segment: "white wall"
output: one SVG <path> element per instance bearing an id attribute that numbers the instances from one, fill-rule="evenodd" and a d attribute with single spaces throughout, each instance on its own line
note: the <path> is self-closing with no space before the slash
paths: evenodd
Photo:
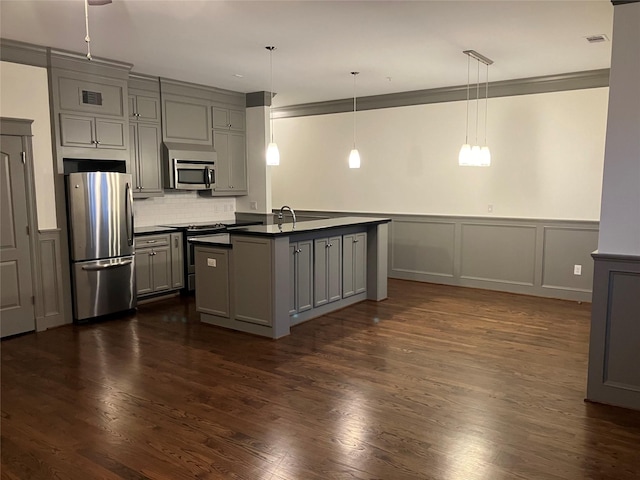
<path id="1" fill-rule="evenodd" d="M 615 34 L 612 51 L 608 124 L 606 136 L 606 156 L 604 166 L 602 205 L 598 251 L 604 253 L 640 255 L 640 53 L 640 3 L 617 5 L 614 10 L 614 30 Z"/>
<path id="2" fill-rule="evenodd" d="M 274 132 L 281 154 L 281 165 L 272 170 L 273 206 L 287 204 L 299 209 L 393 213 L 405 213 L 589 220 L 599 219 L 608 88 L 581 90 L 489 99 L 489 143 L 492 153 L 492 166 L 488 168 L 458 167 L 457 162 L 458 151 L 465 137 L 466 102 L 455 102 L 357 112 L 357 144 L 362 160 L 361 170 L 350 170 L 346 163 L 353 141 L 352 113 L 280 119 L 275 121 Z M 470 129 L 475 133 L 474 115 Z M 488 213 L 488 205 L 493 205 L 493 213 Z"/>
<path id="3" fill-rule="evenodd" d="M 0 66 L 0 116 L 32 120 L 34 170 L 38 224 L 38 228 L 42 230 L 58 228 L 55 209 L 55 198 L 53 182 L 53 166 L 50 119 L 47 72 L 46 68 L 30 66 L 1 61 Z"/>

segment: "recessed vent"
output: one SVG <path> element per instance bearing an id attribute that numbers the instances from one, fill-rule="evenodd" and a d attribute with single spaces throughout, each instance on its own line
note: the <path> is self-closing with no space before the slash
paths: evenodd
<path id="1" fill-rule="evenodd" d="M 607 42 L 609 41 L 608 37 L 604 34 L 600 34 L 596 35 L 592 35 L 585 38 L 590 43 L 598 43 Z"/>
<path id="2" fill-rule="evenodd" d="M 100 92 L 96 92 L 84 90 L 82 90 L 82 104 L 102 106 L 102 95 Z"/>

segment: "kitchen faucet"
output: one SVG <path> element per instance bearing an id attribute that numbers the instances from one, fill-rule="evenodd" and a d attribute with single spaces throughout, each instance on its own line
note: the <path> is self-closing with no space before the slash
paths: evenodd
<path id="1" fill-rule="evenodd" d="M 291 214 L 293 221 L 293 229 L 295 229 L 296 225 L 296 216 L 294 210 L 290 207 L 286 205 L 282 206 L 279 213 L 278 214 L 278 223 L 281 224 L 284 218 L 284 211 L 289 211 Z"/>

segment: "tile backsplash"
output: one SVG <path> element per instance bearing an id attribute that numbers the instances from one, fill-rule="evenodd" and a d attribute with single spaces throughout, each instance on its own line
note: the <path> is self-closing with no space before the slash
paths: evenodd
<path id="1" fill-rule="evenodd" d="M 134 200 L 135 225 L 139 227 L 182 223 L 233 220 L 235 219 L 236 200 L 232 197 L 202 197 L 195 191 L 165 191 L 165 196 Z"/>

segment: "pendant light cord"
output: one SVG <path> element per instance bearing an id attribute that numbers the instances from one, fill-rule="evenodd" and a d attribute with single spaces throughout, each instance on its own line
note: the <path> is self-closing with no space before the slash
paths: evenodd
<path id="1" fill-rule="evenodd" d="M 88 0 L 85 0 L 85 22 L 86 32 L 85 41 L 87 44 L 87 53 L 86 58 L 89 60 L 93 59 L 92 58 L 90 48 L 89 22 L 88 7 Z"/>
<path id="2" fill-rule="evenodd" d="M 480 63 L 481 62 L 477 61 L 477 78 L 476 99 L 476 127 L 475 144 L 478 145 L 478 136 L 479 116 L 479 82 L 479 77 Z"/>
<path id="3" fill-rule="evenodd" d="M 468 144 L 469 121 L 469 113 L 470 91 L 470 58 L 471 57 L 467 56 L 468 62 L 468 67 L 467 90 L 467 100 L 466 107 L 467 111 L 466 116 L 465 142 L 465 144 Z"/>
<path id="4" fill-rule="evenodd" d="M 486 64 L 486 78 L 485 99 L 485 138 L 484 145 L 487 146 L 487 137 L 488 117 L 488 94 L 489 72 L 489 66 L 490 65 Z"/>
<path id="5" fill-rule="evenodd" d="M 270 50 L 270 109 L 269 113 L 270 117 L 270 129 L 271 143 L 273 143 L 273 120 L 272 111 L 273 89 L 273 50 L 275 49 L 274 45 L 266 48 Z"/>
<path id="6" fill-rule="evenodd" d="M 354 150 L 356 147 L 356 110 L 357 112 L 356 103 L 356 76 L 357 76 L 359 72 L 351 72 L 353 76 L 353 109 L 354 113 L 353 118 L 353 132 L 354 140 L 353 139 Z"/>

